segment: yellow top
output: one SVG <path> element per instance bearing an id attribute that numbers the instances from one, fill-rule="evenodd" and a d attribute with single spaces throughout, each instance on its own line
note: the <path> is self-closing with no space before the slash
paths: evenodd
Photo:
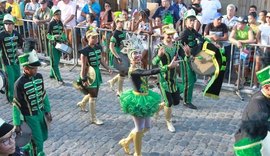
<path id="1" fill-rule="evenodd" d="M 17 19 L 22 19 L 22 16 L 20 10 L 19 4 L 15 2 L 11 3 L 13 4 L 7 3 L 6 4 L 6 9 L 9 8 L 10 5 L 12 7 L 12 11 L 11 14 L 14 18 L 15 19 L 14 22 L 15 20 L 15 25 L 17 26 L 21 26 L 23 25 L 23 21 Z"/>

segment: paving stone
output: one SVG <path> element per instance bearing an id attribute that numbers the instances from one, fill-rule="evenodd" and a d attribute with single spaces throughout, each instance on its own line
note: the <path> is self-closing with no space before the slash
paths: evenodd
<path id="1" fill-rule="evenodd" d="M 76 79 L 80 71 L 79 66 L 70 72 L 70 66 L 63 66 L 60 70 L 66 84 L 65 86 L 59 86 L 56 81 L 49 79 L 49 66 L 39 68 L 39 72 L 43 74 L 46 89 L 51 103 L 53 120 L 49 133 L 49 137 L 44 146 L 44 150 L 48 156 L 104 156 L 124 156 L 124 151 L 118 144 L 119 140 L 127 136 L 134 127 L 132 117 L 122 112 L 120 107 L 119 100 L 115 95 L 115 93 L 108 88 L 108 84 L 104 83 L 101 85 L 97 104 L 97 117 L 104 121 L 104 125 L 98 126 L 90 123 L 90 113 L 81 112 L 76 105 L 84 96 L 72 87 L 72 81 Z M 192 110 L 185 107 L 181 104 L 173 107 L 173 123 L 176 129 L 176 133 L 170 133 L 167 129 L 163 110 L 160 114 L 160 118 L 156 121 L 152 121 L 152 127 L 149 132 L 144 135 L 142 151 L 144 156 L 213 156 L 233 156 L 233 150 L 234 134 L 239 126 L 242 112 L 250 98 L 245 95 L 245 101 L 241 101 L 233 92 L 222 91 L 219 99 L 215 100 L 208 98 L 202 96 L 202 86 L 195 86 L 193 104 L 197 106 L 199 110 Z M 12 109 L 11 105 L 6 104 L 7 102 L 4 96 L 0 94 L 0 116 L 7 121 L 12 121 Z M 126 80 L 124 86 L 124 90 L 131 88 L 131 82 Z M 107 74 L 103 74 L 103 82 L 109 80 L 111 76 Z M 133 143 L 129 147 L 133 152 Z M 158 88 L 152 89 L 159 92 Z"/>

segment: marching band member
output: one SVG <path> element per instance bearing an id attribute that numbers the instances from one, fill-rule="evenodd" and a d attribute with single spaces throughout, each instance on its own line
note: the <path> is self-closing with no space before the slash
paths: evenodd
<path id="1" fill-rule="evenodd" d="M 196 74 L 191 68 L 191 66 L 189 62 L 190 60 L 190 53 L 185 53 L 185 55 L 180 55 L 183 59 L 184 61 L 180 63 L 182 79 L 183 80 L 183 84 L 182 88 L 184 93 L 184 106 L 185 106 L 192 109 L 197 109 L 197 107 L 196 106 L 192 104 L 192 97 L 194 85 L 196 81 Z M 197 39 L 201 40 L 202 36 L 194 29 L 194 25 L 196 18 L 195 10 L 191 9 L 184 14 L 184 17 L 186 28 L 180 33 L 179 38 L 180 42 L 184 45 L 188 45 L 189 48 L 193 48 L 193 47 L 197 46 Z"/>
<path id="2" fill-rule="evenodd" d="M 16 150 L 15 141 L 16 134 L 15 131 L 15 127 L 13 125 L 6 123 L 1 117 L 0 120 L 0 155 L 3 156 L 8 156 L 14 154 Z"/>
<path id="3" fill-rule="evenodd" d="M 4 23 L 5 30 L 0 33 L 0 41 L 2 53 L 1 56 L 2 69 L 6 72 L 7 76 L 8 86 L 6 94 L 7 94 L 7 98 L 9 102 L 12 102 L 13 98 L 14 90 L 14 83 L 20 76 L 20 67 L 18 61 L 18 53 L 22 50 L 17 48 L 21 48 L 23 44 L 23 40 L 21 36 L 18 31 L 14 30 L 14 19 L 12 15 L 8 14 L 6 14 L 3 21 Z"/>
<path id="4" fill-rule="evenodd" d="M 262 86 L 261 90 L 255 93 L 250 100 L 243 112 L 241 126 L 235 135 L 235 139 L 234 150 L 236 156 L 262 156 L 260 155 L 266 156 L 270 155 L 270 144 L 269 140 L 270 136 L 270 129 L 269 125 L 270 113 L 270 66 L 269 66 L 261 70 L 256 73 L 259 81 Z"/>
<path id="5" fill-rule="evenodd" d="M 49 40 L 48 45 L 49 43 L 49 52 L 51 68 L 50 73 L 50 78 L 55 79 L 59 82 L 60 85 L 64 85 L 64 82 L 62 78 L 60 73 L 59 66 L 60 58 L 62 53 L 58 50 L 55 47 L 56 43 L 59 42 L 65 42 L 67 41 L 67 37 L 64 33 L 64 26 L 61 20 L 61 13 L 60 9 L 55 6 L 51 9 L 53 16 L 53 17 L 49 24 L 48 29 L 47 39 Z"/>
<path id="6" fill-rule="evenodd" d="M 13 111 L 13 122 L 16 127 L 16 132 L 20 132 L 21 130 L 20 124 L 21 125 L 23 120 L 28 124 L 32 131 L 32 142 L 35 155 L 41 156 L 45 155 L 43 148 L 44 141 L 48 139 L 48 127 L 47 122 L 52 122 L 52 117 L 50 111 L 50 103 L 44 87 L 44 81 L 42 75 L 39 73 L 37 73 L 37 69 L 41 64 L 38 58 L 35 50 L 24 48 L 24 54 L 19 56 L 19 61 L 23 68 L 23 75 L 16 81 L 14 90 Z M 30 45 L 25 47 L 31 47 Z"/>
<path id="7" fill-rule="evenodd" d="M 172 123 L 171 115 L 172 113 L 172 105 L 177 105 L 179 104 L 181 99 L 179 90 L 177 86 L 177 79 L 176 81 L 177 75 L 176 70 L 177 69 L 173 68 L 165 72 L 159 74 L 159 78 L 160 82 L 159 81 L 161 92 L 164 100 L 165 101 L 160 104 L 160 109 L 161 111 L 164 107 L 166 121 L 168 130 L 171 132 L 175 132 L 175 129 Z M 164 35 L 163 43 L 162 44 L 159 48 L 158 50 L 158 54 L 153 58 L 152 63 L 153 65 L 157 65 L 162 68 L 167 66 L 173 59 L 178 53 L 178 49 L 177 45 L 173 44 L 173 36 L 176 32 L 176 30 L 174 29 L 172 24 L 170 24 L 162 27 L 162 31 Z"/>
<path id="8" fill-rule="evenodd" d="M 97 125 L 102 125 L 103 123 L 101 120 L 97 119 L 96 114 L 96 101 L 98 94 L 99 88 L 102 82 L 101 71 L 100 73 L 99 65 L 102 64 L 111 74 L 111 69 L 107 66 L 103 59 L 101 59 L 102 47 L 96 43 L 98 43 L 98 33 L 94 27 L 90 27 L 86 33 L 86 38 L 88 41 L 88 46 L 78 51 L 81 55 L 82 66 L 81 67 L 80 80 L 82 84 L 88 95 L 85 95 L 82 101 L 77 104 L 81 109 L 82 111 L 86 111 L 85 105 L 89 99 L 90 107 L 91 122 Z M 93 82 L 90 82 L 91 77 L 87 76 L 94 73 L 96 78 L 91 80 Z"/>
<path id="9" fill-rule="evenodd" d="M 110 50 L 111 52 L 109 56 L 109 62 L 112 67 L 113 65 L 113 59 L 117 59 L 118 63 L 123 63 L 120 61 L 122 61 L 121 57 L 118 54 L 120 53 L 121 47 L 121 42 L 126 38 L 126 34 L 123 31 L 123 26 L 125 19 L 122 15 L 123 14 L 118 14 L 120 15 L 115 15 L 116 30 L 114 31 L 112 36 L 110 40 Z M 112 89 L 115 83 L 118 82 L 118 87 L 117 94 L 118 96 L 122 93 L 123 89 L 123 85 L 126 74 L 120 71 L 120 73 L 115 76 L 115 77 L 108 81 L 109 84 L 111 89 Z"/>
<path id="10" fill-rule="evenodd" d="M 119 143 L 123 148 L 126 154 L 130 154 L 129 144 L 133 141 L 134 143 L 134 156 L 141 156 L 142 138 L 144 133 L 150 129 L 151 125 L 150 121 L 150 117 L 159 109 L 159 105 L 161 98 L 159 94 L 148 89 L 148 85 L 147 76 L 165 72 L 173 70 L 178 64 L 175 58 L 171 60 L 168 64 L 155 69 L 147 70 L 142 69 L 141 64 L 142 54 L 142 50 L 140 51 L 138 47 L 134 47 L 130 46 L 131 48 L 129 49 L 128 56 L 130 60 L 131 65 L 128 73 L 131 79 L 133 85 L 133 89 L 123 92 L 120 96 L 120 102 L 123 112 L 132 115 L 134 123 L 134 129 L 130 133 L 128 137 L 121 140 Z"/>

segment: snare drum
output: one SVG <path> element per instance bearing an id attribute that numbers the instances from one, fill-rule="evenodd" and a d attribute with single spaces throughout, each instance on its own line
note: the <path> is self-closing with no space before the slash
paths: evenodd
<path id="1" fill-rule="evenodd" d="M 21 147 L 23 147 L 29 143 L 30 143 L 32 136 L 32 131 L 28 124 L 25 122 L 23 122 L 20 127 L 21 127 L 21 133 L 16 135 L 15 142 L 16 140 L 16 146 Z"/>
<path id="2" fill-rule="evenodd" d="M 0 69 L 0 92 L 3 93 L 4 93 L 5 89 L 7 85 L 7 79 L 6 75 L 4 71 Z"/>
<path id="3" fill-rule="evenodd" d="M 55 47 L 55 48 L 65 54 L 71 54 L 73 50 L 72 48 L 67 45 L 63 43 L 57 43 Z"/>
<path id="4" fill-rule="evenodd" d="M 215 67 L 212 58 L 215 54 L 214 53 L 210 53 L 205 49 L 203 49 L 205 43 L 206 44 L 213 44 L 206 41 L 204 43 L 200 44 L 196 47 L 192 49 L 193 53 L 193 58 L 191 62 L 191 67 L 194 71 L 195 72 L 200 75 L 212 75 L 215 71 Z"/>

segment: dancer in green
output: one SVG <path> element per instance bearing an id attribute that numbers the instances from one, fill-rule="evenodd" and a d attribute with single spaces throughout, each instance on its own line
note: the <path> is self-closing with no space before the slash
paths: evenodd
<path id="1" fill-rule="evenodd" d="M 8 83 L 8 87 L 6 92 L 7 96 L 9 102 L 12 102 L 13 98 L 14 88 L 14 82 L 19 78 L 20 74 L 20 67 L 18 63 L 18 52 L 22 50 L 17 48 L 21 48 L 23 44 L 23 40 L 21 36 L 18 31 L 14 30 L 14 19 L 11 14 L 6 14 L 3 21 L 4 23 L 5 30 L 0 33 L 0 41 L 2 53 L 0 55 L 2 57 L 0 57 L 2 65 L 2 69 L 6 72 L 7 76 Z"/>
<path id="2" fill-rule="evenodd" d="M 159 94 L 148 89 L 148 85 L 147 76 L 156 74 L 161 73 L 166 73 L 171 70 L 178 66 L 178 62 L 176 61 L 176 57 L 170 62 L 168 64 L 155 69 L 147 70 L 142 69 L 141 65 L 142 61 L 142 53 L 137 46 L 129 48 L 128 56 L 130 60 L 131 64 L 129 71 L 129 75 L 131 79 L 133 85 L 133 89 L 123 92 L 120 96 L 120 102 L 123 112 L 132 115 L 134 123 L 134 129 L 130 133 L 127 138 L 122 139 L 119 143 L 123 148 L 126 154 L 130 154 L 129 144 L 133 141 L 134 143 L 134 156 L 142 156 L 141 147 L 142 149 L 142 138 L 145 132 L 149 130 L 151 126 L 150 117 L 158 111 L 161 98 Z"/>
<path id="3" fill-rule="evenodd" d="M 56 43 L 60 43 L 67 42 L 67 38 L 65 33 L 64 35 L 64 26 L 62 22 L 61 21 L 61 13 L 60 9 L 55 6 L 54 6 L 51 11 L 52 11 L 53 17 L 49 24 L 48 28 L 48 32 L 47 37 L 49 41 L 49 52 L 51 68 L 50 73 L 50 78 L 52 78 L 56 79 L 59 83 L 60 85 L 64 85 L 64 82 L 61 76 L 59 68 L 59 64 L 61 55 L 61 52 L 55 48 Z"/>
<path id="4" fill-rule="evenodd" d="M 123 26 L 125 19 L 122 15 L 121 13 L 119 16 L 118 14 L 115 20 L 116 25 L 116 29 L 113 33 L 113 35 L 110 40 L 110 49 L 109 62 L 112 67 L 113 65 L 112 63 L 114 59 L 118 59 L 118 63 L 122 63 L 122 59 L 119 55 L 119 54 L 121 50 L 122 41 L 126 38 L 126 34 L 123 31 Z M 123 91 L 123 85 L 126 74 L 126 71 L 123 71 L 119 70 L 119 74 L 118 74 L 110 80 L 108 82 L 110 86 L 110 87 L 112 90 L 114 85 L 117 81 L 118 82 L 118 86 L 117 95 L 119 96 Z"/>
<path id="5" fill-rule="evenodd" d="M 165 101 L 160 104 L 160 110 L 164 109 L 167 126 L 168 130 L 171 132 L 175 132 L 175 129 L 172 123 L 172 105 L 177 105 L 179 104 L 181 99 L 179 90 L 177 86 L 177 73 L 175 68 L 171 69 L 167 71 L 159 74 L 159 83 L 161 91 L 164 100 Z M 153 65 L 157 65 L 161 68 L 168 65 L 173 59 L 173 58 L 178 56 L 179 45 L 173 43 L 173 36 L 176 32 L 177 31 L 173 28 L 173 24 L 169 24 L 162 27 L 162 31 L 164 35 L 163 43 L 159 46 L 157 55 L 153 58 L 152 63 Z M 158 117 L 158 112 L 157 115 Z"/>
<path id="6" fill-rule="evenodd" d="M 42 75 L 39 73 L 37 73 L 37 67 L 41 65 L 37 56 L 35 50 L 25 49 L 23 55 L 19 56 L 19 61 L 23 68 L 23 75 L 17 80 L 15 84 L 13 106 L 13 122 L 16 127 L 16 131 L 19 132 L 20 128 L 23 119 L 27 123 L 32 130 L 32 142 L 34 151 L 34 155 L 42 156 L 46 154 L 43 151 L 43 145 L 44 141 L 48 139 L 48 129 L 46 121 L 51 122 L 52 118 L 50 112 L 50 103 L 44 87 L 44 81 Z"/>

